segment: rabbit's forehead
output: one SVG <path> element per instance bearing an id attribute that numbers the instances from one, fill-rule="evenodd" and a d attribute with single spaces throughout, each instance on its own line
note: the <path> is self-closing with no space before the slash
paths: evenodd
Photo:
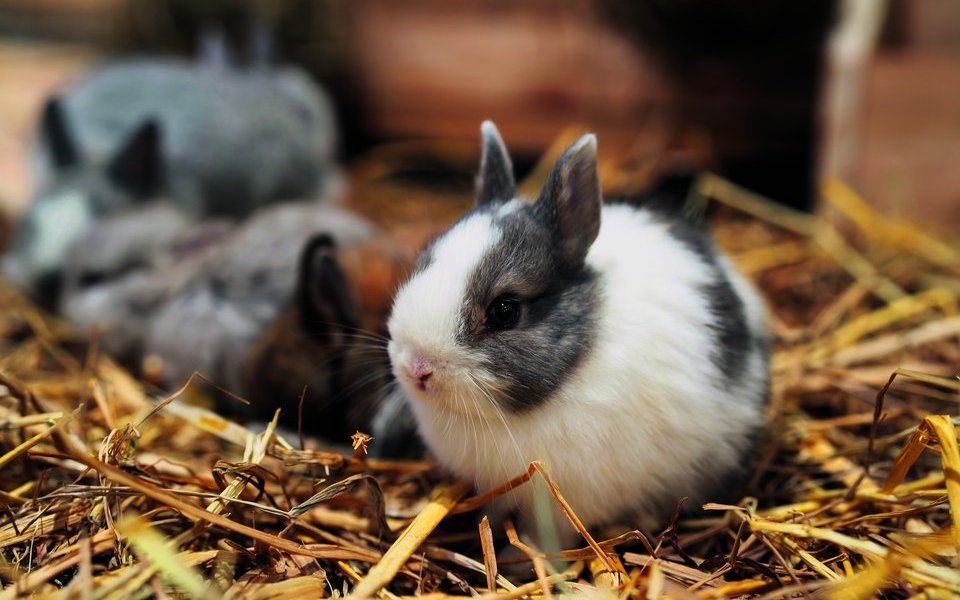
<path id="1" fill-rule="evenodd" d="M 393 334 L 410 339 L 416 338 L 421 344 L 433 346 L 453 345 L 460 325 L 460 316 L 463 299 L 467 293 L 467 286 L 491 249 L 498 245 L 502 232 L 494 223 L 491 215 L 484 213 L 476 213 L 462 220 L 432 245 L 421 259 L 421 264 L 414 275 L 401 290 L 396 297 L 390 325 Z"/>
<path id="2" fill-rule="evenodd" d="M 556 250 L 556 244 L 551 231 L 536 219 L 527 206 L 504 213 L 501 209 L 497 211 L 494 226 L 500 231 L 495 244 L 490 245 L 472 273 L 465 290 L 463 310 L 467 321 L 470 311 L 477 318 L 476 307 L 484 307 L 497 296 L 504 294 L 526 298 L 538 295 L 555 284 L 559 273 L 563 270 L 562 257 Z"/>
<path id="3" fill-rule="evenodd" d="M 461 221 L 438 240 L 431 250 L 432 254 L 430 264 L 422 274 L 430 278 L 441 278 L 449 280 L 449 284 L 457 284 L 459 292 L 454 300 L 462 299 L 467 285 L 473 273 L 482 266 L 491 250 L 500 244 L 502 231 L 489 213 L 475 213 Z"/>

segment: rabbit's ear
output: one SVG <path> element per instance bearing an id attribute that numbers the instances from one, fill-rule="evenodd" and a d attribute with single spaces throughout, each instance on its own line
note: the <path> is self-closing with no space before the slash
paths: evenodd
<path id="1" fill-rule="evenodd" d="M 350 283 L 337 261 L 335 243 L 330 234 L 316 234 L 306 244 L 301 254 L 298 288 L 298 297 L 301 319 L 301 326 L 308 335 L 321 336 L 329 336 L 335 333 L 354 330 L 360 327 L 360 321 L 357 315 L 357 306 Z M 324 342 L 322 338 L 316 341 Z"/>
<path id="2" fill-rule="evenodd" d="M 476 180 L 476 205 L 480 206 L 494 201 L 503 202 L 513 199 L 516 194 L 516 187 L 511 160 L 501 136 L 493 122 L 488 120 L 481 125 L 482 141 L 482 149 L 480 167 Z"/>
<path id="3" fill-rule="evenodd" d="M 599 233 L 601 215 L 602 197 L 597 164 L 597 144 L 595 136 L 591 134 L 583 136 L 561 156 L 548 179 L 534 208 L 546 224 L 553 229 L 554 237 L 559 243 L 563 258 L 571 268 L 579 268 L 583 263 L 589 249 Z"/>
<path id="4" fill-rule="evenodd" d="M 40 138 L 50 154 L 53 165 L 59 169 L 64 169 L 74 165 L 79 161 L 79 153 L 70 133 L 62 101 L 55 97 L 48 100 L 43 110 L 40 125 Z"/>
<path id="5" fill-rule="evenodd" d="M 146 121 L 130 136 L 110 162 L 107 171 L 111 181 L 134 196 L 146 198 L 158 192 L 162 184 L 163 164 L 161 153 L 161 132 L 159 124 L 155 120 L 151 119 Z"/>
<path id="6" fill-rule="evenodd" d="M 218 69 L 226 69 L 232 66 L 235 61 L 222 26 L 210 25 L 201 29 L 197 41 L 198 55 L 197 60 L 203 66 Z"/>

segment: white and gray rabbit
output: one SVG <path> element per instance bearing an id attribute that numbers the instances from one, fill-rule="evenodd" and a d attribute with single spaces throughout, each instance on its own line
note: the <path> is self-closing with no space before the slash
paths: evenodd
<path id="1" fill-rule="evenodd" d="M 561 156 L 535 203 L 517 198 L 511 160 L 493 123 L 482 125 L 483 147 L 475 208 L 427 248 L 408 282 L 398 291 L 389 321 L 389 354 L 402 397 L 410 406 L 425 444 L 444 467 L 483 490 L 500 484 L 524 471 L 532 460 L 543 460 L 571 506 L 588 527 L 626 518 L 648 526 L 667 515 L 684 496 L 695 502 L 708 498 L 730 475 L 742 470 L 750 442 L 761 429 L 768 386 L 768 349 L 764 305 L 750 285 L 716 252 L 707 231 L 651 208 L 602 203 L 594 135 L 583 136 Z M 506 503 L 529 515 L 533 508 L 532 485 L 514 489 Z M 557 525 L 570 534 L 562 518 Z"/>
<path id="2" fill-rule="evenodd" d="M 45 105 L 38 129 L 38 178 L 34 201 L 19 226 L 5 269 L 6 275 L 43 300 L 46 285 L 54 295 L 67 246 L 93 220 L 147 199 L 162 197 L 196 215 L 242 216 L 270 201 L 321 196 L 339 180 L 334 163 L 336 128 L 331 104 L 324 93 L 305 74 L 294 68 L 243 69 L 211 66 L 182 60 L 126 60 L 101 67 L 65 88 Z"/>

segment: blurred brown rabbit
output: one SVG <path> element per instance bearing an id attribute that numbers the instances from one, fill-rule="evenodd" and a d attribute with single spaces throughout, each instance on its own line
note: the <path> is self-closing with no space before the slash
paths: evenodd
<path id="1" fill-rule="evenodd" d="M 403 258 L 392 240 L 383 237 L 338 251 L 329 234 L 318 234 L 306 243 L 301 254 L 299 279 L 295 296 L 278 318 L 271 324 L 249 354 L 243 388 L 254 402 L 252 413 L 259 419 L 269 419 L 276 408 L 282 408 L 282 422 L 289 426 L 302 425 L 304 429 L 332 441 L 345 442 L 354 431 L 367 428 L 391 379 L 386 349 L 385 325 L 394 292 L 406 274 L 409 260 Z"/>

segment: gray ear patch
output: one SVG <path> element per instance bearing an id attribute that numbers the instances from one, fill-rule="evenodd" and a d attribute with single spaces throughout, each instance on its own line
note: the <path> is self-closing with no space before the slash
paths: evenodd
<path id="1" fill-rule="evenodd" d="M 513 172 L 512 163 L 501 136 L 493 122 L 488 120 L 481 125 L 482 141 L 482 149 L 480 167 L 476 181 L 476 205 L 481 206 L 496 201 L 508 201 L 516 196 L 516 185 Z"/>
<path id="2" fill-rule="evenodd" d="M 556 164 L 535 206 L 536 211 L 553 229 L 563 257 L 571 269 L 578 269 L 582 265 L 589 249 L 599 233 L 602 203 L 602 198 L 597 167 L 596 137 L 592 135 L 585 135 L 567 150 Z"/>

